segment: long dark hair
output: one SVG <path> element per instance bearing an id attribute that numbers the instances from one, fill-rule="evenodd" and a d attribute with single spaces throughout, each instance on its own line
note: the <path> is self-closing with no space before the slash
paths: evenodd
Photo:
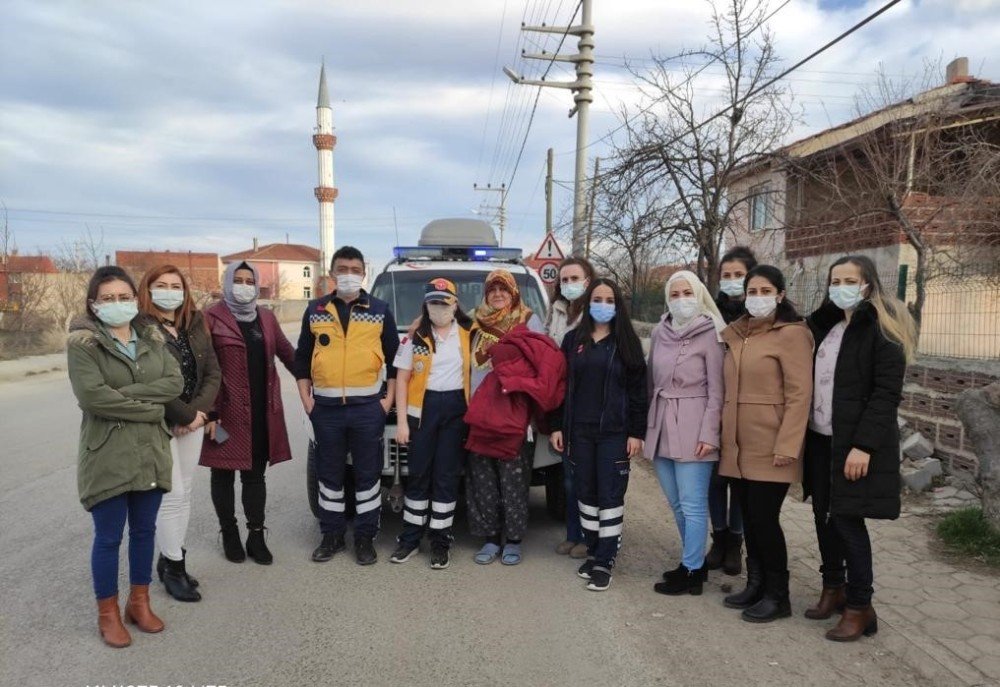
<path id="1" fill-rule="evenodd" d="M 560 300 L 568 303 L 568 323 L 574 322 L 585 308 L 586 304 L 582 296 L 574 301 L 570 302 L 563 295 L 561 291 L 561 271 L 565 266 L 576 265 L 581 267 L 585 275 L 585 279 L 591 284 L 596 277 L 596 271 L 593 266 L 587 259 L 579 257 L 566 257 L 559 265 L 557 272 L 558 276 L 555 285 L 553 301 Z"/>
<path id="2" fill-rule="evenodd" d="M 430 318 L 426 300 L 421 307 L 422 312 L 419 323 L 415 331 L 424 341 L 433 344 L 433 336 L 432 332 L 433 324 Z M 473 322 L 469 314 L 464 311 L 459 302 L 456 307 L 455 318 L 461 328 L 469 329 Z"/>
<path id="3" fill-rule="evenodd" d="M 88 318 L 93 321 L 99 321 L 91 306 L 91 304 L 96 302 L 100 286 L 105 283 L 117 280 L 122 281 L 129 285 L 133 293 L 133 296 L 137 296 L 138 292 L 135 284 L 131 276 L 123 269 L 117 266 L 104 266 L 98 268 L 92 276 L 88 284 L 85 307 L 85 312 Z"/>
<path id="4" fill-rule="evenodd" d="M 765 279 L 780 292 L 786 295 L 777 305 L 775 316 L 776 321 L 787 322 L 797 322 L 803 319 L 798 313 L 793 302 L 787 296 L 786 283 L 783 273 L 776 267 L 769 265 L 758 264 L 747 273 L 744 285 L 744 292 L 745 296 L 751 279 L 755 277 L 761 277 Z"/>
<path id="5" fill-rule="evenodd" d="M 595 322 L 590 313 L 589 307 L 595 287 L 608 286 L 612 291 L 615 302 L 616 313 L 610 324 L 618 352 L 627 368 L 637 368 L 643 366 L 645 359 L 640 341 L 633 327 L 626 302 L 618 285 L 613 280 L 606 278 L 592 279 L 585 294 L 581 298 L 586 306 L 583 310 L 580 322 L 575 329 L 577 345 L 592 346 Z"/>

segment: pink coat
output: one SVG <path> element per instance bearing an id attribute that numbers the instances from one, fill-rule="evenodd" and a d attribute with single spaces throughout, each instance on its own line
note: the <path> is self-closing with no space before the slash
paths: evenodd
<path id="1" fill-rule="evenodd" d="M 706 316 L 701 316 L 683 331 L 677 333 L 668 323 L 665 315 L 651 334 L 648 375 L 650 406 L 648 415 L 645 453 L 647 458 L 664 457 L 685 462 L 698 460 L 719 461 L 718 449 L 699 459 L 695 455 L 699 441 L 720 447 L 721 413 L 724 398 L 723 365 L 725 352 L 712 320 Z"/>
<path id="2" fill-rule="evenodd" d="M 207 439 L 203 444 L 200 462 L 202 466 L 232 470 L 251 470 L 252 465 L 250 391 L 247 369 L 246 347 L 238 323 L 224 303 L 220 302 L 206 310 L 205 314 L 221 369 L 222 382 L 215 404 L 222 425 L 231 436 L 221 445 Z M 279 378 L 274 361 L 276 355 L 290 372 L 294 369 L 294 348 L 285 336 L 272 312 L 258 307 L 260 323 L 264 337 L 267 366 L 267 424 L 269 443 L 269 463 L 273 465 L 292 458 L 284 417 Z"/>

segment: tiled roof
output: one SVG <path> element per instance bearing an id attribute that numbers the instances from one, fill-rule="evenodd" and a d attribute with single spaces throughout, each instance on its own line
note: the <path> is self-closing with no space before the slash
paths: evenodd
<path id="1" fill-rule="evenodd" d="M 38 256 L 8 255 L 5 261 L 0 261 L 0 271 L 14 273 L 55 273 L 59 271 L 50 257 L 42 255 Z"/>
<path id="2" fill-rule="evenodd" d="M 226 263 L 242 260 L 282 262 L 306 262 L 315 263 L 320 261 L 320 251 L 310 246 L 300 244 L 280 243 L 262 245 L 256 250 L 249 250 L 223 256 L 221 260 Z"/>

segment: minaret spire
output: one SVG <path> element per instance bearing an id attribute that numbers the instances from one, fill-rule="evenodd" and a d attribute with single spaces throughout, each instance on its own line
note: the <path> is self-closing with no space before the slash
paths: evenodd
<path id="1" fill-rule="evenodd" d="M 331 267 L 331 260 L 335 247 L 334 216 L 334 202 L 339 194 L 334 184 L 333 150 L 336 144 L 336 137 L 333 133 L 332 115 L 326 79 L 324 61 L 321 66 L 317 104 L 317 121 L 316 132 L 313 136 L 313 143 L 317 150 L 318 162 L 318 185 L 314 190 L 314 194 L 319 204 L 321 269 L 317 279 L 318 293 L 322 294 L 330 291 L 332 287 L 327 274 Z"/>

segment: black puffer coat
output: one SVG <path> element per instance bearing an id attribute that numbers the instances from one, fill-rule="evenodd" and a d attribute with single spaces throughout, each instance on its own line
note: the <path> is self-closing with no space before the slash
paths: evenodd
<path id="1" fill-rule="evenodd" d="M 880 330 L 875 309 L 867 301 L 859 305 L 845 330 L 834 373 L 831 457 L 831 514 L 878 519 L 896 519 L 900 512 L 900 443 L 897 417 L 906 366 L 904 351 L 900 345 L 886 338 Z M 826 302 L 806 320 L 814 335 L 817 350 L 828 332 L 844 318 L 844 312 L 830 302 Z M 844 477 L 846 457 L 852 448 L 859 448 L 871 455 L 867 476 L 852 483 Z"/>

